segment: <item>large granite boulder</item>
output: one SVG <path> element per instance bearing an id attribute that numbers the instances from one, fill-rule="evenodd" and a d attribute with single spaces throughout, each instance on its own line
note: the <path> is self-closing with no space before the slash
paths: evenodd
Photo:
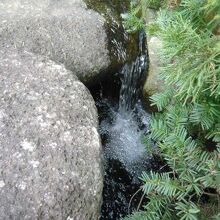
<path id="1" fill-rule="evenodd" d="M 103 179 L 101 161 L 101 146 L 97 128 L 98 124 L 96 108 L 92 97 L 87 89 L 74 75 L 63 67 L 45 58 L 41 58 L 26 52 L 18 53 L 13 50 L 0 48 L 0 55 L 0 169 L 0 219 L 32 220 L 36 219 L 77 220 L 98 219 L 101 203 Z"/>
<path id="2" fill-rule="evenodd" d="M 80 80 L 86 83 L 93 81 L 103 74 L 108 69 L 111 64 L 109 56 L 107 35 L 104 25 L 105 21 L 104 17 L 93 10 L 88 10 L 86 4 L 81 0 L 12 0 L 0 0 L 0 47 L 5 44 L 9 44 L 14 47 L 38 54 L 44 55 L 48 57 L 52 60 L 58 63 L 63 63 L 67 69 L 71 70 L 78 76 Z"/>

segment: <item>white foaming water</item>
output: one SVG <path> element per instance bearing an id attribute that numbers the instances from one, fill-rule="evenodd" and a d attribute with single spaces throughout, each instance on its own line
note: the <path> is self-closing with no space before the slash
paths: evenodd
<path id="1" fill-rule="evenodd" d="M 148 124 L 150 117 L 143 109 L 139 118 L 140 122 L 137 121 L 137 115 L 133 111 L 129 113 L 127 112 L 117 112 L 112 109 L 112 114 L 113 122 L 106 121 L 102 121 L 100 128 L 101 128 L 101 133 L 108 136 L 107 144 L 105 146 L 105 157 L 108 159 L 115 159 L 120 161 L 125 167 L 128 172 L 132 174 L 132 176 L 136 177 L 140 176 L 141 173 L 144 169 L 144 164 L 146 161 L 147 157 L 145 145 L 142 142 L 143 136 L 147 129 Z M 140 123 L 145 126 L 145 129 L 140 129 L 139 124 Z"/>

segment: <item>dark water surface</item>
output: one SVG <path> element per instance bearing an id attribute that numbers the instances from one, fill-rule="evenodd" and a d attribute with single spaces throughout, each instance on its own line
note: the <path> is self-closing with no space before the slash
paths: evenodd
<path id="1" fill-rule="evenodd" d="M 105 168 L 103 197 L 102 214 L 100 220 L 118 220 L 140 207 L 144 202 L 142 194 L 140 190 L 141 184 L 139 178 L 142 172 L 148 170 L 158 170 L 160 166 L 156 161 L 147 154 L 143 141 L 143 137 L 148 131 L 148 127 L 150 116 L 142 107 L 141 99 L 143 84 L 146 78 L 147 68 L 146 37 L 143 31 L 135 35 L 129 35 L 125 31 L 121 21 L 121 13 L 125 13 L 128 8 L 129 1 L 107 0 L 108 1 L 101 0 L 97 1 L 93 0 L 87 0 L 89 7 L 94 9 L 103 14 L 107 21 L 106 27 L 108 35 L 110 56 L 113 63 L 120 64 L 113 66 L 117 68 L 110 69 L 109 76 L 97 85 L 93 86 L 90 90 L 96 100 L 96 104 L 99 112 L 100 130 L 104 154 L 104 164 Z"/>

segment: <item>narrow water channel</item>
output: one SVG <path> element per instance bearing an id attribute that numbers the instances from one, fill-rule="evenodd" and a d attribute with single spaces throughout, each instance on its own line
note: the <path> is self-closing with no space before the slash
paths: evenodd
<path id="1" fill-rule="evenodd" d="M 141 207 L 142 193 L 135 194 L 140 188 L 141 184 L 139 177 L 144 170 L 157 169 L 158 164 L 148 156 L 143 140 L 144 135 L 148 132 L 148 126 L 150 118 L 150 114 L 145 111 L 141 101 L 142 87 L 146 76 L 147 68 L 146 37 L 144 32 L 140 32 L 137 40 L 138 50 L 137 56 L 124 64 L 120 71 L 114 74 L 111 79 L 100 83 L 95 90 L 92 91 L 95 98 L 97 107 L 99 112 L 100 126 L 100 132 L 102 140 L 104 155 L 105 170 L 104 183 L 102 213 L 100 220 L 118 220 L 140 207 Z"/>
<path id="2" fill-rule="evenodd" d="M 110 56 L 112 63 L 118 64 L 108 74 L 109 77 L 104 79 L 97 85 L 93 86 L 90 90 L 96 102 L 99 114 L 100 127 L 99 131 L 101 135 L 104 154 L 104 168 L 105 166 L 103 197 L 102 214 L 100 220 L 118 220 L 140 207 L 146 201 L 143 201 L 143 195 L 140 191 L 141 183 L 139 179 L 142 172 L 148 170 L 158 170 L 160 166 L 156 161 L 147 154 L 146 147 L 143 143 L 143 138 L 149 129 L 148 127 L 150 118 L 150 114 L 145 111 L 141 102 L 143 85 L 147 76 L 148 59 L 146 47 L 146 37 L 143 30 L 138 34 L 130 35 L 126 33 L 122 24 L 121 13 L 126 13 L 130 1 L 108 1 L 100 0 L 99 3 L 93 0 L 88 0 L 90 7 L 104 14 L 107 22 L 106 25 L 108 36 Z"/>
<path id="3" fill-rule="evenodd" d="M 105 98 L 98 101 L 96 106 L 101 107 L 105 106 L 105 110 L 107 109 L 108 116 L 100 121 L 100 131 L 101 135 L 105 140 L 104 146 L 105 158 L 107 160 L 116 160 L 120 162 L 133 177 L 140 173 L 136 173 L 141 170 L 140 167 L 145 159 L 145 147 L 142 142 L 142 138 L 144 134 L 148 129 L 149 114 L 144 111 L 140 100 L 142 88 L 146 73 L 147 59 L 145 47 L 145 36 L 144 32 L 141 32 L 138 39 L 139 53 L 135 60 L 125 64 L 122 68 L 119 74 L 121 85 L 119 92 L 119 99 L 118 103 L 109 103 L 108 99 Z"/>
<path id="4" fill-rule="evenodd" d="M 138 40 L 139 48 L 139 53 L 135 60 L 125 64 L 120 71 L 119 75 L 121 82 L 121 87 L 119 91 L 119 103 L 109 103 L 108 99 L 104 99 L 97 103 L 98 105 L 105 106 L 105 110 L 107 110 L 107 117 L 102 119 L 100 122 L 100 131 L 104 144 L 105 170 L 105 177 L 103 197 L 102 215 L 101 220 L 119 219 L 127 214 L 130 210 L 134 209 L 138 202 L 137 198 L 133 201 L 131 201 L 132 196 L 139 188 L 139 184 L 138 177 L 143 166 L 145 154 L 145 148 L 141 141 L 142 136 L 147 129 L 149 116 L 142 108 L 140 101 L 140 98 L 142 83 L 145 77 L 146 69 L 146 63 L 147 59 L 145 49 L 145 34 L 141 32 Z M 145 129 L 141 129 L 140 124 L 145 125 Z"/>

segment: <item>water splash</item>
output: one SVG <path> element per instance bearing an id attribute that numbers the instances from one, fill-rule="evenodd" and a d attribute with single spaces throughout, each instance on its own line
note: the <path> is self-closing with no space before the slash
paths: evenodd
<path id="1" fill-rule="evenodd" d="M 125 167 L 128 172 L 133 176 L 136 181 L 145 167 L 146 157 L 146 151 L 145 146 L 142 142 L 143 136 L 148 128 L 148 122 L 150 118 L 146 113 L 141 120 L 141 123 L 145 123 L 145 129 L 141 129 L 138 121 L 137 120 L 137 115 L 132 112 L 123 112 L 112 111 L 112 116 L 113 116 L 112 120 L 103 121 L 100 126 L 101 130 L 101 135 L 104 135 L 108 137 L 107 142 L 105 146 L 105 155 L 106 159 L 110 159 L 119 160 Z"/>
<path id="2" fill-rule="evenodd" d="M 119 160 L 124 165 L 127 170 L 136 180 L 144 169 L 146 160 L 146 151 L 145 146 L 142 142 L 142 139 L 148 128 L 150 116 L 144 111 L 140 102 L 139 101 L 142 89 L 142 84 L 144 80 L 146 68 L 146 63 L 147 57 L 145 51 L 145 34 L 142 32 L 139 37 L 139 54 L 135 61 L 125 64 L 121 72 L 121 83 L 122 83 L 120 91 L 119 105 L 118 109 L 113 106 L 109 106 L 109 102 L 105 102 L 108 107 L 108 118 L 106 118 L 101 122 L 100 127 L 101 135 L 106 137 L 105 152 L 105 158 L 108 159 Z"/>

